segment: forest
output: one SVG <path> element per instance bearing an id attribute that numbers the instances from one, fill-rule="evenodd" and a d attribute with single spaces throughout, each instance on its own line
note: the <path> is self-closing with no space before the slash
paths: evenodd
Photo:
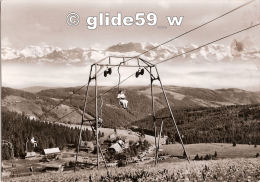
<path id="1" fill-rule="evenodd" d="M 226 106 L 214 108 L 197 108 L 175 109 L 173 110 L 174 116 L 181 134 L 184 143 L 188 144 L 195 143 L 230 143 L 251 144 L 260 145 L 260 105 L 236 105 L 234 106 Z M 168 118 L 169 119 L 164 119 L 163 130 L 162 134 L 169 137 L 167 143 L 173 143 L 181 141 L 178 136 L 172 120 Z M 139 130 L 139 132 L 154 135 L 153 128 L 153 120 L 151 116 L 143 119 L 132 123 L 132 125 L 136 125 L 135 130 Z M 157 111 L 156 116 L 157 118 L 161 117 L 170 116 L 169 112 L 167 108 Z M 160 119 L 155 121 L 158 129 L 161 123 Z"/>
<path id="2" fill-rule="evenodd" d="M 23 158 L 25 155 L 26 145 L 26 141 L 34 137 L 38 144 L 36 148 L 33 148 L 29 141 L 27 146 L 28 151 L 36 151 L 41 153 L 45 148 L 60 147 L 58 148 L 62 149 L 68 144 L 77 144 L 78 140 L 79 129 L 73 129 L 68 127 L 62 126 L 56 124 L 40 122 L 34 120 L 30 120 L 26 115 L 8 111 L 2 109 L 2 140 L 8 141 L 8 142 L 12 143 L 14 151 L 14 157 Z M 11 146 L 6 145 L 2 145 L 2 159 L 9 159 L 12 155 Z M 82 132 L 82 140 L 89 141 L 94 139 L 90 131 L 87 130 Z"/>

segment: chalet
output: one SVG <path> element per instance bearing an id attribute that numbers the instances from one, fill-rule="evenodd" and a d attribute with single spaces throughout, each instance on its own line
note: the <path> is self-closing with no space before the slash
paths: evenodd
<path id="1" fill-rule="evenodd" d="M 58 148 L 47 148 L 49 149 L 44 149 L 44 158 L 49 159 L 58 159 L 60 157 L 61 153 L 60 149 Z"/>
<path id="2" fill-rule="evenodd" d="M 117 142 L 111 145 L 108 149 L 109 152 L 118 153 L 122 152 L 122 151 L 124 148 L 124 142 L 122 140 L 118 140 Z"/>
<path id="3" fill-rule="evenodd" d="M 122 147 L 117 143 L 112 144 L 108 149 L 110 152 L 116 153 L 120 153 L 122 151 Z"/>
<path id="4" fill-rule="evenodd" d="M 56 154 L 60 154 L 61 153 L 59 149 L 60 148 L 46 148 L 48 149 L 44 149 L 44 155 L 49 155 Z"/>

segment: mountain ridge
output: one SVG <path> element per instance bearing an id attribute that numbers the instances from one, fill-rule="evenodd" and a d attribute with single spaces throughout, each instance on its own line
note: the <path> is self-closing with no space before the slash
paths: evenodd
<path id="1" fill-rule="evenodd" d="M 158 46 L 158 44 L 145 42 L 141 43 L 135 42 L 129 42 L 125 43 L 120 43 L 110 46 L 103 50 L 99 50 L 91 48 L 77 48 L 79 47 L 64 49 L 48 45 L 40 46 L 35 46 L 31 45 L 19 50 L 8 47 L 1 47 L 1 51 L 3 62 L 14 63 L 16 62 L 21 63 L 46 64 L 58 64 L 79 65 L 83 65 L 93 63 L 105 57 L 114 55 L 115 56 L 135 56 L 146 51 Z M 176 55 L 183 54 L 178 60 L 180 61 L 201 62 L 213 62 L 232 61 L 241 60 L 243 61 L 259 59 L 260 57 L 260 49 L 253 46 L 245 41 L 241 41 L 233 40 L 230 45 L 226 46 L 221 44 L 213 44 L 200 48 L 200 49 L 189 54 L 184 54 L 187 52 L 200 46 L 193 44 L 180 47 L 172 45 L 163 45 L 146 53 L 141 56 L 149 61 L 155 60 L 160 61 Z"/>
<path id="2" fill-rule="evenodd" d="M 24 113 L 33 118 L 38 118 L 42 116 L 42 114 L 53 108 L 57 104 L 65 98 L 73 94 L 73 96 L 51 111 L 45 119 L 46 119 L 52 122 L 58 122 L 79 124 L 81 121 L 81 115 L 84 98 L 85 88 L 76 93 L 74 91 L 79 87 L 75 87 L 43 89 L 38 92 L 34 93 L 27 92 L 23 90 L 2 87 L 2 106 L 8 110 L 20 113 Z M 175 109 L 182 108 L 214 107 L 212 108 L 231 105 L 241 105 L 260 104 L 260 92 L 253 92 L 237 89 L 222 89 L 214 90 L 199 88 L 169 86 L 165 86 L 165 90 L 170 103 Z M 139 120 L 148 116 L 151 114 L 151 103 L 150 90 L 149 86 L 139 86 L 137 87 L 125 87 L 126 95 L 129 102 L 129 106 L 128 110 L 122 109 L 118 103 L 117 94 L 117 89 L 114 89 L 103 96 L 103 102 L 102 113 L 105 127 L 123 127 L 134 121 Z M 166 104 L 162 93 L 159 87 L 155 85 L 154 90 L 155 111 L 158 111 L 166 107 Z M 91 116 L 95 116 L 94 92 L 94 88 L 90 86 L 89 93 L 89 97 L 87 107 L 87 114 Z M 73 113 L 66 118 L 58 119 L 71 112 Z M 105 87 L 100 88 L 100 93 L 107 88 Z M 100 107 L 101 100 L 97 99 Z"/>

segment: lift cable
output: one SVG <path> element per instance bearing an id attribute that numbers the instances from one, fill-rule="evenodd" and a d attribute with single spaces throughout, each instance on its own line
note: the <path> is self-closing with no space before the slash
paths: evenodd
<path id="1" fill-rule="evenodd" d="M 130 61 L 131 60 L 147 53 L 150 51 L 155 49 L 172 41 L 196 30 L 215 21 L 237 10 L 250 4 L 256 0 L 252 0 L 250 1 L 245 3 L 221 15 L 206 22 L 196 27 L 177 36 L 162 43 L 150 49 L 149 49 L 138 55 L 125 61 L 126 62 Z M 44 116 L 45 116 L 61 104 L 65 102 L 67 99 L 71 98 L 74 94 L 78 92 L 86 86 L 88 85 L 86 84 L 84 85 L 75 91 L 70 95 L 65 98 L 57 104 L 50 109 L 44 113 L 39 117 L 40 119 Z M 119 87 L 120 81 L 119 79 L 118 87 Z M 99 77 L 102 73 L 98 75 L 96 76 Z"/>
<path id="2" fill-rule="evenodd" d="M 161 61 L 157 63 L 156 64 L 156 65 L 159 64 L 163 63 L 170 60 L 186 54 L 189 53 L 193 52 L 201 48 L 209 45 L 219 41 L 227 38 L 237 34 L 245 31 L 256 27 L 260 25 L 260 23 L 256 23 L 258 24 L 255 24 L 249 27 L 245 28 L 233 33 L 227 35 L 222 37 L 215 40 L 202 45 L 198 47 L 193 49 L 186 52 L 184 52 L 180 54 L 174 56 Z"/>
<path id="3" fill-rule="evenodd" d="M 183 36 L 192 32 L 209 24 L 227 15 L 232 13 L 233 12 L 250 4 L 254 2 L 256 0 L 253 0 L 249 1 L 237 7 L 226 12 L 225 13 L 218 16 L 202 24 L 187 31 L 179 35 L 164 42 L 141 53 L 123 62 L 127 62 L 133 59 L 140 57 L 140 56 L 145 54 L 155 49 L 159 48 L 159 47 L 175 40 Z M 98 77 L 103 73 L 101 73 L 96 76 Z M 120 83 L 120 77 L 119 79 L 119 83 Z M 118 85 L 119 88 L 119 84 Z"/>
<path id="4" fill-rule="evenodd" d="M 163 63 L 170 60 L 181 56 L 192 52 L 197 50 L 201 48 L 211 44 L 219 41 L 225 39 L 234 35 L 242 32 L 256 27 L 260 25 L 260 23 L 253 25 L 246 28 L 240 30 L 236 32 L 232 33 L 220 38 L 205 44 L 191 50 L 180 54 L 178 54 L 170 58 L 168 58 L 157 63 L 156 64 L 156 65 L 159 64 Z M 104 92 L 97 97 L 99 97 L 104 95 L 112 90 L 117 87 L 118 87 L 118 83 L 117 85 L 113 86 L 109 89 Z M 123 80 L 122 81 L 121 80 L 119 84 L 121 84 L 136 74 L 134 73 L 130 75 Z M 93 99 L 88 102 L 89 103 L 90 103 L 94 101 L 94 99 Z"/>
<path id="5" fill-rule="evenodd" d="M 225 39 L 234 35 L 245 31 L 256 27 L 260 25 L 260 23 L 253 25 L 246 28 L 242 29 L 238 31 L 227 35 L 223 37 L 219 38 L 215 40 L 200 46 L 189 51 L 179 54 L 176 55 L 170 58 L 168 58 L 157 63 L 155 64 L 157 65 L 165 62 L 170 60 L 181 56 L 192 52 L 206 46 L 219 41 Z M 104 92 L 97 97 L 99 97 L 103 96 L 107 93 L 118 87 L 118 83 L 117 85 L 113 86 L 109 89 Z M 134 73 L 123 79 L 125 80 L 120 81 L 119 85 L 123 83 L 136 74 Z M 68 115 L 76 111 L 73 111 L 63 116 L 56 121 L 59 121 Z M 88 102 L 88 103 L 92 103 L 95 99 L 94 97 L 93 99 Z"/>
<path id="6" fill-rule="evenodd" d="M 196 27 L 175 37 L 160 44 L 159 45 L 147 50 L 140 54 L 136 56 L 125 61 L 126 62 L 131 60 L 132 59 L 137 58 L 142 55 L 147 53 L 148 52 L 168 43 L 181 37 L 204 26 L 217 20 L 237 10 L 250 4 L 256 0 L 252 0 L 250 1 L 245 3 L 223 14 Z M 61 104 L 65 102 L 67 99 L 71 98 L 74 94 L 78 92 L 86 86 L 89 84 L 86 84 L 84 85 L 75 91 L 70 95 L 65 98 L 57 104 L 47 111 L 40 116 L 39 118 L 41 118 L 44 116 L 45 116 Z M 112 88 L 105 92 L 104 94 L 111 91 L 111 90 L 115 88 L 113 86 Z M 121 83 L 120 81 L 117 86 L 118 88 Z M 62 117 L 57 120 L 59 120 L 62 118 L 64 118 L 64 116 L 62 116 Z M 128 77 L 130 77 L 134 75 L 133 73 L 132 75 Z M 99 77 L 100 75 L 100 74 L 96 76 Z M 66 116 L 68 115 L 67 113 Z M 177 54 L 176 56 L 178 56 Z M 74 110 L 73 112 L 75 112 Z"/>
<path id="7" fill-rule="evenodd" d="M 217 20 L 237 10 L 250 4 L 256 0 L 252 0 L 250 1 L 245 3 L 233 9 L 228 11 L 223 14 L 208 21 L 198 26 L 183 33 L 162 43 L 152 48 L 147 50 L 142 53 L 138 54 L 138 55 L 131 58 L 125 61 L 126 62 L 139 57 L 142 55 L 143 55 L 151 51 L 152 50 L 156 49 L 161 46 L 166 44 L 179 38 L 196 30 Z"/>
<path id="8" fill-rule="evenodd" d="M 201 48 L 211 44 L 217 42 L 226 38 L 242 32 L 250 29 L 260 25 L 260 23 L 253 25 L 249 27 L 243 29 L 233 33 L 220 38 L 203 45 L 200 46 L 196 48 L 189 51 L 185 52 L 181 54 L 176 55 L 170 58 L 168 58 L 162 61 L 156 63 L 156 65 L 170 60 L 185 54 L 187 54 L 191 52 L 195 51 Z M 95 96 L 95 100 L 96 99 L 97 99 L 96 97 L 101 97 L 101 99 L 103 95 L 108 92 L 112 90 L 115 87 L 112 87 L 112 88 L 106 91 L 98 96 Z M 133 74 L 129 76 L 125 79 L 122 81 L 125 81 L 134 75 L 135 74 Z M 119 79 L 118 87 L 119 89 L 119 85 L 122 84 L 119 77 Z M 132 58 L 128 60 L 126 61 L 128 61 L 132 59 L 134 58 Z M 93 101 L 94 99 L 93 100 L 89 102 L 89 103 Z M 120 72 L 119 75 L 120 77 Z"/>

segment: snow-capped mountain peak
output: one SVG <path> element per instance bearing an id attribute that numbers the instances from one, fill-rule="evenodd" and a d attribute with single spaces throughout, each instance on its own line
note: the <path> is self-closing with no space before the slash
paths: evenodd
<path id="1" fill-rule="evenodd" d="M 36 63 L 61 64 L 75 64 L 79 65 L 92 63 L 110 55 L 125 56 L 135 56 L 148 50 L 153 49 L 141 56 L 149 61 L 160 61 L 175 56 L 178 61 L 207 62 L 232 61 L 234 58 L 242 60 L 260 59 L 260 49 L 247 42 L 234 40 L 229 46 L 218 44 L 214 44 L 203 47 L 193 52 L 190 51 L 199 47 L 198 45 L 192 44 L 181 47 L 177 47 L 172 45 L 163 45 L 155 48 L 159 44 L 146 42 L 140 43 L 131 42 L 125 43 L 120 43 L 111 46 L 104 50 L 98 50 L 91 48 L 83 48 L 73 47 L 66 49 L 47 45 L 39 46 L 35 46 L 33 45 L 17 50 L 10 47 L 1 47 L 1 57 L 4 62 Z"/>

